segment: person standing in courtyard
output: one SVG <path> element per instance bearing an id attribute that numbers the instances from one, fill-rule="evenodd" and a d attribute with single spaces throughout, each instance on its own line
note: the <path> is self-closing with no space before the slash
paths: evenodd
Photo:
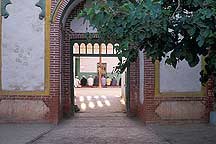
<path id="1" fill-rule="evenodd" d="M 81 87 L 79 78 L 77 77 L 79 76 L 75 76 L 74 82 L 74 86 L 75 88 L 80 87 Z"/>
<path id="2" fill-rule="evenodd" d="M 110 76 L 107 76 L 106 83 L 107 86 L 110 86 L 111 84 L 111 80 L 112 82 L 111 78 L 108 77 Z"/>
<path id="3" fill-rule="evenodd" d="M 93 87 L 93 84 L 94 80 L 91 74 L 87 80 L 88 84 L 88 86 Z"/>
<path id="4" fill-rule="evenodd" d="M 99 86 L 99 79 L 97 75 L 94 77 L 94 84 L 92 85 L 96 86 Z"/>
<path id="5" fill-rule="evenodd" d="M 111 84 L 111 86 L 117 86 L 117 78 L 116 80 L 115 75 L 112 79 Z"/>
<path id="6" fill-rule="evenodd" d="M 106 85 L 106 80 L 105 76 L 102 76 L 101 81 L 102 88 L 103 87 L 107 86 Z"/>
<path id="7" fill-rule="evenodd" d="M 85 76 L 83 74 L 81 81 L 81 86 L 84 87 L 82 86 L 87 86 L 87 80 Z"/>

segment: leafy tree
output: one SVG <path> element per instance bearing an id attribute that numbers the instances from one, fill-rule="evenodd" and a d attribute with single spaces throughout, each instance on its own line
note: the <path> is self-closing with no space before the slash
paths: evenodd
<path id="1" fill-rule="evenodd" d="M 119 43 L 115 47 L 119 56 L 120 63 L 119 64 L 118 69 L 121 73 L 129 64 L 137 59 L 139 50 L 143 50 L 147 57 L 151 58 L 152 62 L 159 60 L 166 59 L 166 63 L 175 67 L 179 61 L 186 60 L 191 67 L 196 66 L 200 60 L 200 56 L 205 56 L 205 69 L 200 72 L 201 76 L 200 80 L 204 84 L 212 75 L 216 75 L 216 0 L 102 0 L 94 0 L 94 3 L 91 8 L 84 9 L 79 16 L 85 17 L 86 20 L 89 20 L 93 27 L 97 28 L 100 38 L 113 43 Z M 126 61 L 122 61 L 122 57 L 126 57 Z M 167 53 L 171 53 L 168 56 Z"/>

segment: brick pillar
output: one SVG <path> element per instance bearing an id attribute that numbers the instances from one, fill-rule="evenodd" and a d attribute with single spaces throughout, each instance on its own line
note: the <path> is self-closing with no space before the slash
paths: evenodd
<path id="1" fill-rule="evenodd" d="M 60 119 L 60 115 L 59 115 L 61 110 L 60 107 L 60 86 L 60 39 L 59 30 L 60 32 L 59 24 L 55 23 L 54 22 L 51 26 L 50 47 L 50 103 L 50 116 L 49 118 L 52 123 L 58 123 L 59 119 Z"/>
<path id="2" fill-rule="evenodd" d="M 62 56 L 63 56 L 62 61 L 63 59 L 62 64 L 62 78 L 63 84 L 62 82 L 63 93 L 65 100 L 63 108 L 63 110 L 65 114 L 69 114 L 71 111 L 71 105 L 70 90 L 70 86 L 71 78 L 74 77 L 70 75 L 70 64 L 71 60 L 70 51 L 70 38 L 67 34 L 64 39 L 64 42 L 62 52 L 63 53 Z"/>
<path id="3" fill-rule="evenodd" d="M 71 45 L 70 46 L 71 40 L 71 39 L 76 38 L 81 36 L 84 37 L 84 34 L 74 33 L 70 26 L 71 21 L 77 16 L 84 7 L 85 1 L 82 1 L 71 11 L 67 18 L 65 25 L 64 37 L 63 41 L 62 56 L 62 86 L 63 90 L 62 91 L 64 99 L 63 110 L 64 114 L 67 116 L 71 114 L 72 110 L 71 97 L 72 92 L 71 91 L 71 80 L 73 79 L 73 75 L 71 75 L 71 71 L 70 66 L 73 57 L 70 55 L 70 51 Z"/>
<path id="4" fill-rule="evenodd" d="M 206 86 L 207 93 L 206 91 L 208 99 L 207 103 L 208 117 L 209 119 L 210 111 L 214 110 L 213 109 L 214 99 L 214 89 L 213 91 L 214 87 L 214 81 L 213 76 L 212 79 L 211 77 L 207 83 L 207 88 Z"/>
<path id="5" fill-rule="evenodd" d="M 155 119 L 155 111 L 156 105 L 154 100 L 155 94 L 155 66 L 150 59 L 145 58 L 144 65 L 144 102 L 142 108 L 142 117 L 144 121 L 151 121 Z"/>
<path id="6" fill-rule="evenodd" d="M 138 77 L 139 79 L 139 66 L 138 59 L 136 62 L 132 63 L 131 62 L 130 69 L 130 75 L 129 80 L 130 88 L 129 92 L 130 90 L 130 108 L 129 115 L 132 116 L 136 116 L 137 114 L 138 107 L 138 103 L 136 102 L 138 102 L 139 88 Z"/>

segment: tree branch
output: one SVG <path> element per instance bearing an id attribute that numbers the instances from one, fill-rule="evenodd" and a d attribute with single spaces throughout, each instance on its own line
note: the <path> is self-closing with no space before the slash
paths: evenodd
<path id="1" fill-rule="evenodd" d="M 178 0 L 178 5 L 173 14 L 172 13 L 172 18 L 173 18 L 180 7 L 181 5 L 181 0 Z"/>

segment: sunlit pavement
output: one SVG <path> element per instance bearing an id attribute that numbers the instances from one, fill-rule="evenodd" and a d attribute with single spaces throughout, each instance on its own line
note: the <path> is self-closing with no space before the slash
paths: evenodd
<path id="1" fill-rule="evenodd" d="M 74 118 L 66 120 L 49 133 L 45 135 L 35 142 L 34 144 L 130 144 L 128 143 L 135 144 L 151 143 L 158 144 L 168 144 L 162 140 L 156 135 L 147 129 L 143 126 L 145 125 L 136 119 L 127 118 L 125 113 L 123 113 L 125 106 L 124 102 L 121 101 L 121 88 L 105 88 L 101 89 L 89 88 L 75 88 L 76 103 L 81 109 L 81 113 L 76 113 Z"/>
<path id="2" fill-rule="evenodd" d="M 94 115 L 96 114 L 101 115 L 108 113 L 120 113 L 124 111 L 126 106 L 125 107 L 125 103 L 121 98 L 121 89 L 119 88 L 100 88 L 102 89 L 96 88 L 76 88 L 75 91 L 75 95 L 76 97 L 75 102 L 78 106 L 80 108 L 80 112 L 91 113 Z"/>
<path id="3" fill-rule="evenodd" d="M 157 125 L 159 124 L 144 125 L 144 123 L 135 118 L 126 117 L 126 114 L 122 112 L 122 106 L 126 107 L 120 104 L 120 89 L 101 89 L 103 90 L 85 88 L 83 89 L 76 89 L 76 103 L 81 107 L 81 112 L 75 114 L 75 117 L 63 121 L 50 132 L 37 139 L 33 144 L 216 144 L 216 127 L 208 124 L 171 124 Z"/>

